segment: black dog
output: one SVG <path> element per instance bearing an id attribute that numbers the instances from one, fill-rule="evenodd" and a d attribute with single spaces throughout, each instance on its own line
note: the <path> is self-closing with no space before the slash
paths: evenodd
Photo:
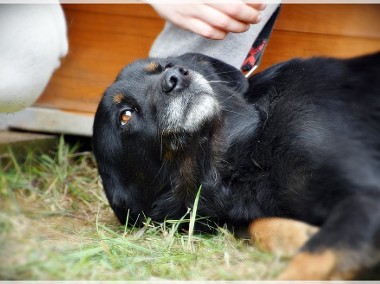
<path id="1" fill-rule="evenodd" d="M 272 238 L 282 234 L 279 224 L 286 218 L 301 221 L 321 228 L 303 246 L 281 278 L 309 278 L 324 279 L 357 277 L 362 271 L 375 266 L 380 262 L 380 53 L 374 55 L 346 60 L 315 58 L 307 60 L 295 59 L 275 66 L 254 76 L 248 82 L 238 70 L 218 60 L 198 54 L 188 54 L 167 59 L 155 58 L 138 61 L 126 67 L 106 91 L 96 113 L 93 138 L 94 150 L 106 194 L 111 206 L 121 223 L 125 223 L 127 216 L 138 223 L 145 215 L 157 221 L 182 217 L 193 204 L 196 195 L 201 185 L 201 196 L 197 213 L 221 224 L 226 223 L 233 226 L 248 226 L 251 222 L 251 234 Z M 287 225 L 282 227 L 290 235 L 299 233 Z M 277 233 L 269 234 L 273 228 Z"/>

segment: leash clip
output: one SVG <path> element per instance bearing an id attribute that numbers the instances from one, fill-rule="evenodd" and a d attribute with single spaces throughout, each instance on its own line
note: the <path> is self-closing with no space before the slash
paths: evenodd
<path id="1" fill-rule="evenodd" d="M 245 78 L 249 79 L 253 74 L 256 69 L 257 69 L 258 65 L 254 65 L 249 71 L 244 74 Z"/>

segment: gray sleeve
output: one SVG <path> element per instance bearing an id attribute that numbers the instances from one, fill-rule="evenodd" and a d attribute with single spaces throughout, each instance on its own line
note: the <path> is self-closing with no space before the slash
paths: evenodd
<path id="1" fill-rule="evenodd" d="M 221 60 L 234 66 L 239 69 L 246 57 L 253 43 L 271 16 L 275 11 L 279 4 L 268 4 L 265 10 L 260 13 L 262 17 L 260 23 L 251 26 L 247 32 L 241 33 L 229 33 L 224 40 L 213 40 L 204 38 L 194 33 L 178 28 L 171 23 L 167 22 L 163 30 L 157 38 L 151 48 L 149 55 L 151 57 L 164 57 L 181 55 L 181 54 L 189 52 L 195 52 L 204 54 Z"/>

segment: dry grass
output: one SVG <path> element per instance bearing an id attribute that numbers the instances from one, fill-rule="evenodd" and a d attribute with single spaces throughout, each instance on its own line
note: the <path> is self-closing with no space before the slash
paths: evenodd
<path id="1" fill-rule="evenodd" d="M 245 240 L 237 239 L 229 232 L 220 227 L 216 235 L 199 235 L 192 232 L 180 233 L 176 230 L 180 222 L 194 222 L 195 214 L 188 220 L 167 221 L 163 224 L 152 224 L 148 219 L 143 228 L 125 227 L 118 224 L 103 194 L 92 153 L 79 151 L 77 146 L 70 146 L 61 138 L 56 148 L 48 154 L 30 153 L 22 163 L 15 160 L 12 150 L 2 156 L 0 167 L 0 280 L 138 280 L 161 279 L 196 280 L 253 280 L 272 279 L 284 266 L 285 262 L 273 255 L 263 253 L 248 244 Z"/>

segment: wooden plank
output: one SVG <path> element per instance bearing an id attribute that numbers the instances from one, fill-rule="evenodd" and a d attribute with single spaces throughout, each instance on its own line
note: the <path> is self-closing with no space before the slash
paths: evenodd
<path id="1" fill-rule="evenodd" d="M 374 4 L 347 4 L 343 5 L 339 4 L 284 4 L 276 28 L 281 30 L 328 34 L 368 37 L 380 37 L 380 5 Z M 118 14 L 122 15 L 139 17 L 160 18 L 151 6 L 146 4 L 98 5 L 65 4 L 65 9 L 84 11 L 90 11 L 96 13 Z"/>
<path id="2" fill-rule="evenodd" d="M 60 133 L 85 136 L 92 136 L 92 129 L 94 117 L 94 113 L 76 112 L 70 112 L 53 109 L 33 107 L 29 107 L 21 111 L 14 113 L 12 116 L 4 117 L 9 119 L 7 124 L 10 129 L 19 129 L 31 131 L 50 133 Z M 0 113 L 0 118 L 4 118 L 2 116 Z"/>
<path id="3" fill-rule="evenodd" d="M 276 23 L 275 29 L 279 30 L 312 33 L 361 37 L 365 37 L 380 38 L 380 5 L 374 4 L 346 4 L 342 5 L 334 4 L 285 4 Z"/>
<path id="4" fill-rule="evenodd" d="M 275 28 L 279 30 L 326 34 L 366 37 L 380 37 L 380 5 L 374 4 L 284 4 L 281 13 Z M 91 5 L 65 4 L 65 9 L 91 12 L 98 13 L 116 14 L 127 16 L 144 17 L 160 19 L 158 15 L 150 5 L 144 4 L 105 5 Z"/>
<path id="5" fill-rule="evenodd" d="M 97 5 L 89 4 L 64 4 L 63 6 L 65 10 L 73 10 L 85 12 L 90 12 L 97 13 L 118 15 L 138 17 L 146 17 L 150 18 L 161 19 L 160 17 L 150 5 L 146 4 L 111 4 L 113 5 L 105 4 L 95 4 Z"/>
<path id="6" fill-rule="evenodd" d="M 380 39 L 337 36 L 305 33 L 282 31 L 274 31 L 270 39 L 258 71 L 262 70 L 276 63 L 296 57 L 326 56 L 330 57 L 347 58 L 380 51 Z"/>
<path id="7" fill-rule="evenodd" d="M 28 141 L 43 140 L 47 140 L 56 138 L 56 136 L 54 135 L 40 134 L 23 132 L 9 131 L 0 131 L 0 145 L 4 146 L 5 145 L 9 145 L 15 143 L 23 143 Z M 2 150 L 0 150 L 0 154 L 4 152 L 2 147 Z"/>
<path id="8" fill-rule="evenodd" d="M 82 32 L 95 32 L 98 37 L 106 36 L 113 37 L 127 34 L 132 35 L 138 35 L 146 37 L 156 37 L 158 32 L 160 32 L 163 26 L 164 22 L 161 18 L 156 17 L 150 18 L 143 18 L 137 15 L 129 15 L 129 13 L 123 14 L 121 10 L 119 14 L 110 15 L 106 13 L 94 12 L 89 8 L 95 5 L 89 5 L 88 11 L 84 10 L 65 9 L 65 13 L 67 20 L 69 31 L 69 36 L 75 36 L 79 33 L 83 36 Z"/>

